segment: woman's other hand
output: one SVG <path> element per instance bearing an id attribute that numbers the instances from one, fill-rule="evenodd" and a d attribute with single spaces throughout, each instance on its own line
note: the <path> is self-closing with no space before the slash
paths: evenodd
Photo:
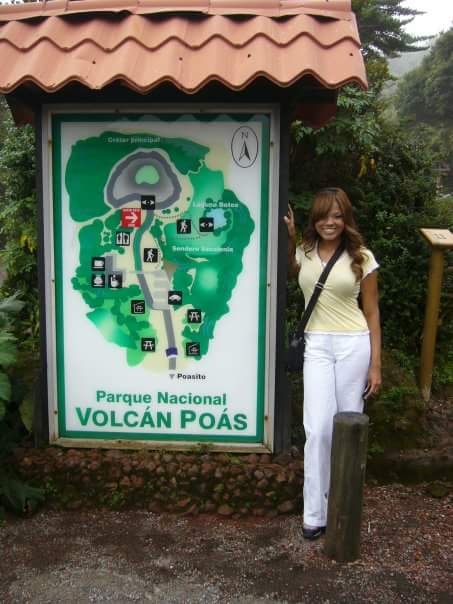
<path id="1" fill-rule="evenodd" d="M 368 372 L 367 387 L 364 396 L 365 399 L 377 394 L 381 386 L 382 381 L 381 372 L 381 335 L 378 300 L 378 290 L 377 271 L 372 272 L 361 281 L 362 307 L 370 333 L 371 357 L 370 367 Z"/>
<path id="2" fill-rule="evenodd" d="M 371 366 L 368 372 L 367 386 L 365 391 L 364 398 L 367 399 L 372 396 L 376 395 L 379 391 L 382 383 L 381 369 L 377 367 L 376 368 Z"/>

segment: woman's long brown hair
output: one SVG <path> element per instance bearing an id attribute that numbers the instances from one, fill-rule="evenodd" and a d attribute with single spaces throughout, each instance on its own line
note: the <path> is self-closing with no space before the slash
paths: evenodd
<path id="1" fill-rule="evenodd" d="M 360 249 L 364 247 L 364 242 L 362 237 L 358 230 L 353 216 L 352 205 L 346 193 L 341 188 L 326 188 L 318 191 L 315 195 L 309 216 L 308 224 L 304 232 L 301 244 L 306 254 L 315 248 L 320 238 L 315 227 L 316 222 L 325 218 L 331 209 L 334 202 L 337 202 L 343 217 L 345 227 L 342 235 L 346 250 L 352 258 L 351 268 L 358 281 L 363 277 L 363 270 L 362 266 L 366 258 Z"/>

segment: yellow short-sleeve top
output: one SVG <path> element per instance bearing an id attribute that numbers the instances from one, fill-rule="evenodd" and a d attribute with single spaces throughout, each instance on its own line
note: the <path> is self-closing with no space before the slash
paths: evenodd
<path id="1" fill-rule="evenodd" d="M 365 317 L 358 304 L 360 285 L 351 269 L 351 257 L 345 250 L 336 262 L 328 276 L 324 288 L 319 297 L 305 330 L 307 332 L 347 334 L 353 333 L 368 332 L 368 327 Z M 320 258 L 316 247 L 306 254 L 301 245 L 296 250 L 296 260 L 300 267 L 298 280 L 304 296 L 306 306 L 325 265 Z M 377 269 L 379 266 L 372 252 L 365 247 L 361 251 L 366 258 L 362 266 L 364 278 Z"/>

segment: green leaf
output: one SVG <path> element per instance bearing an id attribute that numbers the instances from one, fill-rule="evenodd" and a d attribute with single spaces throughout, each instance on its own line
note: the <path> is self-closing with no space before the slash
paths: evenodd
<path id="1" fill-rule="evenodd" d="M 4 476 L 0 478 L 0 501 L 9 509 L 17 513 L 24 514 L 35 511 L 37 507 L 45 498 L 45 492 L 43 489 L 32 487 L 19 480 Z"/>
<path id="2" fill-rule="evenodd" d="M 18 294 L 14 294 L 16 295 L 11 296 L 0 301 L 0 314 L 5 313 L 5 314 L 16 313 L 20 311 L 24 306 L 24 302 L 17 299 Z"/>
<path id="3" fill-rule="evenodd" d="M 0 366 L 7 366 L 12 364 L 16 361 L 17 357 L 17 347 L 15 343 L 15 338 L 9 334 L 0 333 Z"/>
<path id="4" fill-rule="evenodd" d="M 0 370 L 0 399 L 1 399 L 5 401 L 9 401 L 11 396 L 11 385 L 8 377 L 5 373 Z"/>

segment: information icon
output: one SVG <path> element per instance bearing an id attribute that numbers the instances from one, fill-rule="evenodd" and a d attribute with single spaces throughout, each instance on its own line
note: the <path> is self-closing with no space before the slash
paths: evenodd
<path id="1" fill-rule="evenodd" d="M 141 350 L 144 352 L 155 352 L 155 338 L 142 338 L 141 341 Z"/>
<path id="2" fill-rule="evenodd" d="M 186 345 L 186 355 L 189 356 L 200 356 L 200 343 L 198 342 L 188 342 Z"/>
<path id="3" fill-rule="evenodd" d="M 177 227 L 177 233 L 180 234 L 190 234 L 191 232 L 191 219 L 179 219 L 176 221 Z"/>

